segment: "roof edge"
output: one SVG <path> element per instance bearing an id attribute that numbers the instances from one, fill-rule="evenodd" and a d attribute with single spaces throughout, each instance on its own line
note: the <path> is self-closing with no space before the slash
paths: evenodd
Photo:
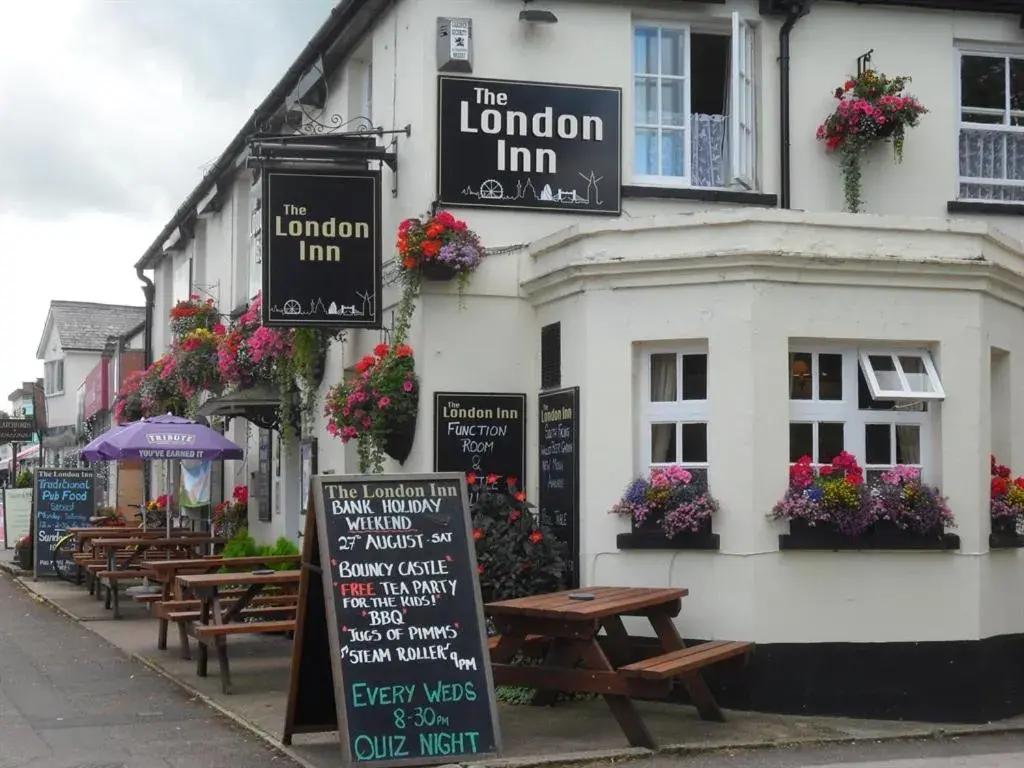
<path id="1" fill-rule="evenodd" d="M 155 268 L 163 258 L 163 245 L 176 229 L 191 216 L 196 206 L 222 176 L 233 169 L 235 159 L 245 148 L 250 134 L 256 127 L 265 122 L 277 111 L 278 106 L 298 83 L 305 72 L 342 32 L 356 21 L 362 12 L 367 11 L 366 28 L 371 27 L 378 17 L 397 0 L 339 0 L 328 18 L 316 32 L 279 81 L 262 101 L 201 180 L 185 200 L 134 266 L 137 272 Z"/>

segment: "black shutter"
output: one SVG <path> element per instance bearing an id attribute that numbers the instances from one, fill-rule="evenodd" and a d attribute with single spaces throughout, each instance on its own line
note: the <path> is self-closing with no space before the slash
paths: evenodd
<path id="1" fill-rule="evenodd" d="M 561 342 L 560 323 L 556 322 L 542 327 L 541 332 L 541 390 L 561 387 Z"/>

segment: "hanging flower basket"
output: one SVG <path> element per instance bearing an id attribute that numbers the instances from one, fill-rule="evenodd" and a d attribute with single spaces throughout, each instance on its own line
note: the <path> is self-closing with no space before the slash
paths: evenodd
<path id="1" fill-rule="evenodd" d="M 192 331 L 179 341 L 175 348 L 176 370 L 183 394 L 188 398 L 203 391 L 218 395 L 223 389 L 223 382 L 218 362 L 218 352 L 226 331 L 223 325 L 217 324 L 213 329 L 199 328 Z"/>
<path id="2" fill-rule="evenodd" d="M 235 389 L 248 389 L 259 384 L 278 383 L 279 366 L 286 364 L 292 353 L 291 332 L 264 327 L 261 322 L 262 295 L 260 291 L 254 298 L 245 312 L 233 322 L 222 338 L 218 351 L 218 367 L 225 386 Z"/>
<path id="3" fill-rule="evenodd" d="M 418 408 L 418 386 L 412 348 L 405 344 L 389 345 L 381 342 L 374 349 L 373 354 L 365 356 L 355 365 L 356 377 L 350 382 L 343 381 L 331 389 L 327 396 L 324 411 L 328 419 L 327 432 L 346 443 L 353 439 L 358 439 L 361 471 L 381 471 L 383 456 L 388 455 L 402 463 L 411 451 Z"/>
<path id="4" fill-rule="evenodd" d="M 405 219 L 400 225 L 398 231 L 397 248 L 403 270 L 416 272 L 425 279 L 439 281 L 458 280 L 458 290 L 461 301 L 471 273 L 481 264 L 485 254 L 479 238 L 465 223 L 445 210 L 429 217 Z"/>
<path id="5" fill-rule="evenodd" d="M 187 408 L 187 399 L 181 390 L 176 370 L 176 361 L 173 353 L 166 353 L 145 370 L 141 379 L 139 390 L 141 396 L 143 416 L 152 416 L 170 413 L 179 416 L 184 416 Z"/>
<path id="6" fill-rule="evenodd" d="M 145 370 L 136 370 L 127 375 L 121 385 L 114 401 L 113 410 L 114 424 L 125 424 L 130 422 L 137 421 L 145 416 L 141 392 L 141 383 L 145 374 Z"/>
<path id="7" fill-rule="evenodd" d="M 881 142 L 892 141 L 896 162 L 902 161 L 906 129 L 917 126 L 921 116 L 929 111 L 915 98 L 907 94 L 905 89 L 911 78 L 907 76 L 890 78 L 872 70 L 866 70 L 858 76 L 850 78 L 833 93 L 838 103 L 835 110 L 817 129 L 817 139 L 824 142 L 828 151 L 840 153 L 846 210 L 856 213 L 862 210 L 861 183 L 861 163 L 864 152 L 870 147 Z"/>
<path id="8" fill-rule="evenodd" d="M 181 339 L 197 329 L 213 330 L 216 325 L 220 323 L 220 314 L 213 299 L 202 300 L 198 295 L 192 294 L 188 300 L 179 302 L 171 309 L 170 316 L 172 330 L 176 337 Z"/>

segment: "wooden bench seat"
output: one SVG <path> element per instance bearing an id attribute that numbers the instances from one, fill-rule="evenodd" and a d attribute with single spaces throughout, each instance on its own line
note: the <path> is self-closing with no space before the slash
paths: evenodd
<path id="1" fill-rule="evenodd" d="M 238 615 L 242 617 L 281 616 L 294 615 L 297 611 L 297 606 L 293 603 L 289 605 L 277 605 L 252 607 L 243 609 Z M 168 613 L 166 618 L 170 621 L 199 621 L 201 614 L 201 610 L 185 610 Z"/>
<path id="2" fill-rule="evenodd" d="M 622 676 L 654 680 L 662 680 L 687 674 L 728 659 L 748 654 L 754 645 L 750 642 L 734 641 L 711 641 L 686 648 L 682 650 L 666 653 L 621 667 L 617 670 Z"/>
<path id="3" fill-rule="evenodd" d="M 247 623 L 234 623 L 223 625 L 205 625 L 193 623 L 189 632 L 199 640 L 203 641 L 221 636 L 247 634 L 286 632 L 294 632 L 296 624 L 295 619 L 290 620 L 266 621 Z"/>
<path id="4" fill-rule="evenodd" d="M 197 599 L 185 599 L 181 600 L 162 600 L 155 607 L 154 611 L 157 616 L 170 618 L 168 614 L 179 611 L 200 609 L 201 601 Z M 267 595 L 261 594 L 252 599 L 251 604 L 255 607 L 266 605 L 296 605 L 297 595 Z M 222 592 L 221 606 L 227 608 L 234 604 L 240 596 L 246 591 L 240 588 L 239 590 L 226 590 Z"/>

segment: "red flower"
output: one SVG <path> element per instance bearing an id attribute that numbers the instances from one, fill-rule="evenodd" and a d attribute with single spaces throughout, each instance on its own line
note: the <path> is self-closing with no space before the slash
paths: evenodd
<path id="1" fill-rule="evenodd" d="M 476 541 L 482 540 L 484 537 L 484 531 L 478 528 L 473 530 L 473 539 Z"/>
<path id="2" fill-rule="evenodd" d="M 510 488 L 515 486 L 517 484 L 518 478 L 514 476 L 506 476 L 506 483 Z"/>
<path id="3" fill-rule="evenodd" d="M 521 512 L 517 510 L 513 510 L 509 515 L 509 522 L 512 523 L 516 522 L 521 516 Z"/>
<path id="4" fill-rule="evenodd" d="M 362 373 L 373 367 L 376 363 L 374 357 L 367 355 L 355 364 L 355 370 L 360 373 Z"/>
<path id="5" fill-rule="evenodd" d="M 436 240 L 425 240 L 421 246 L 424 256 L 428 258 L 432 258 L 437 255 L 441 247 L 441 243 Z"/>
<path id="6" fill-rule="evenodd" d="M 530 534 L 529 539 L 530 543 L 536 544 L 540 543 L 543 539 L 543 535 L 539 531 L 535 531 Z"/>
<path id="7" fill-rule="evenodd" d="M 1024 489 L 1024 477 L 1019 477 L 1014 480 L 1014 486 L 1020 489 Z"/>
<path id="8" fill-rule="evenodd" d="M 830 476 L 833 472 L 833 467 L 826 465 L 820 468 L 819 472 L 821 476 L 825 477 Z"/>
<path id="9" fill-rule="evenodd" d="M 477 568 L 478 574 L 483 574 L 484 572 L 484 567 L 482 564 L 478 564 Z"/>
<path id="10" fill-rule="evenodd" d="M 468 485 L 472 486 L 476 484 L 478 480 L 476 473 L 470 471 L 466 477 Z"/>
<path id="11" fill-rule="evenodd" d="M 376 356 L 381 358 L 385 357 L 388 353 L 390 349 L 389 345 L 385 343 L 380 343 L 375 346 L 373 351 Z"/>
<path id="12" fill-rule="evenodd" d="M 500 478 L 500 476 L 494 473 L 491 473 L 486 476 L 485 481 L 486 485 L 493 485 L 497 483 Z"/>
<path id="13" fill-rule="evenodd" d="M 413 349 L 407 345 L 403 344 L 396 347 L 395 353 L 397 357 L 402 358 L 411 357 L 413 354 Z"/>
<path id="14" fill-rule="evenodd" d="M 526 494 L 522 491 L 519 491 L 514 494 L 515 501 L 524 502 L 526 498 Z"/>
<path id="15" fill-rule="evenodd" d="M 445 227 L 439 223 L 435 223 L 430 225 L 426 228 L 426 234 L 428 238 L 436 238 L 443 234 Z"/>
<path id="16" fill-rule="evenodd" d="M 1006 479 L 1000 476 L 992 477 L 991 486 L 991 495 L 994 499 L 1005 495 L 1008 491 L 1008 483 Z"/>
<path id="17" fill-rule="evenodd" d="M 435 222 L 445 227 L 453 227 L 458 223 L 460 223 L 449 211 L 441 211 L 434 218 Z"/>

